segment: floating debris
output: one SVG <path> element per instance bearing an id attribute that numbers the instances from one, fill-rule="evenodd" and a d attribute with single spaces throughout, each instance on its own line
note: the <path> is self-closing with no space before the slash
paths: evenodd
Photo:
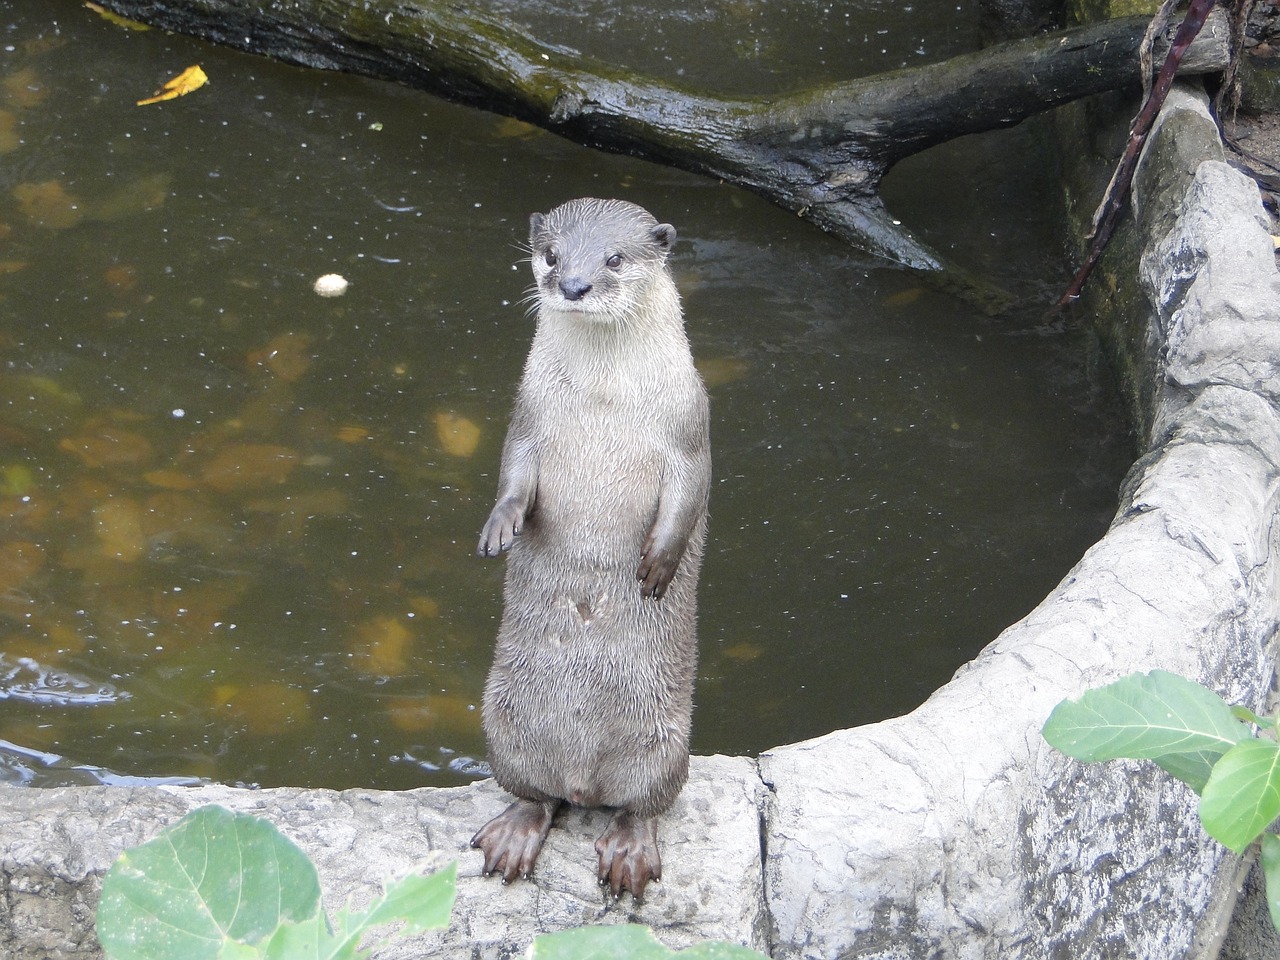
<path id="1" fill-rule="evenodd" d="M 313 288 L 314 292 L 322 297 L 331 298 L 344 295 L 349 286 L 349 282 L 339 274 L 334 273 L 321 276 L 314 281 Z"/>

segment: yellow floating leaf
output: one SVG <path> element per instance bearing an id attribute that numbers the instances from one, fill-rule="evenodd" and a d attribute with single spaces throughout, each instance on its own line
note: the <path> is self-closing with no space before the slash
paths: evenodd
<path id="1" fill-rule="evenodd" d="M 151 29 L 150 25 L 126 18 L 108 10 L 93 2 L 85 2 L 83 6 L 94 12 L 108 22 L 133 31 L 146 31 Z"/>
<path id="2" fill-rule="evenodd" d="M 442 411 L 435 414 L 434 418 L 439 442 L 446 453 L 452 456 L 465 458 L 473 455 L 477 447 L 481 434 L 480 428 L 471 420 L 457 413 L 446 411 Z"/>
<path id="3" fill-rule="evenodd" d="M 0 260 L 0 275 L 14 274 L 26 269 L 29 265 L 29 261 L 15 260 Z"/>
<path id="4" fill-rule="evenodd" d="M 176 77 L 166 82 L 161 90 L 149 98 L 137 101 L 138 106 L 146 105 L 169 100 L 185 95 L 203 86 L 208 82 L 208 78 L 199 65 L 189 67 Z"/>

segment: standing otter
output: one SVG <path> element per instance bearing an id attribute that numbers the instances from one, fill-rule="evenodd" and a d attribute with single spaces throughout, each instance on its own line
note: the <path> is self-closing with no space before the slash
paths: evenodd
<path id="1" fill-rule="evenodd" d="M 615 808 L 613 819 L 596 844 L 599 878 L 617 897 L 625 887 L 637 898 L 662 873 L 655 819 L 671 805 L 686 781 L 696 652 L 696 583 L 702 557 L 710 479 L 708 398 L 685 335 L 679 297 L 666 262 L 676 231 L 633 203 L 583 198 L 531 217 L 531 254 L 539 316 L 502 455 L 497 501 L 479 538 L 478 555 L 495 556 L 508 549 L 504 610 L 483 701 L 483 726 L 496 782 L 520 799 L 476 833 L 470 844 L 484 850 L 486 875 L 500 870 L 505 882 L 529 874 L 561 804 Z"/>

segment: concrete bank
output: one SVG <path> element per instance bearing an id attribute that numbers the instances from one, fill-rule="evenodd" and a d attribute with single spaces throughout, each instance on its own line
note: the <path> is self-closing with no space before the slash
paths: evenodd
<path id="1" fill-rule="evenodd" d="M 1280 277 L 1257 189 L 1226 165 L 1202 97 L 1177 89 L 1151 141 L 1134 194 L 1141 238 L 1141 282 L 1153 311 L 1143 348 L 1155 395 L 1151 447 L 1129 474 L 1113 527 L 1036 610 L 1001 636 L 909 716 L 774 749 L 760 758 L 696 758 L 689 786 L 664 823 L 664 877 L 642 904 L 608 901 L 594 882 L 593 840 L 606 821 L 601 813 L 572 811 L 548 842 L 535 881 L 507 886 L 479 876 L 480 855 L 465 849 L 468 836 L 506 802 L 494 785 L 400 793 L 157 787 L 36 790 L 0 787 L 0 956 L 22 959 L 98 956 L 90 930 L 101 876 L 118 853 L 207 801 L 267 815 L 317 861 L 329 908 L 368 898 L 384 877 L 460 859 L 459 896 L 448 933 L 398 941 L 381 957 L 505 957 L 519 955 L 536 933 L 586 922 L 647 922 L 673 948 L 707 938 L 735 940 L 786 958 L 1213 958 L 1227 929 L 1244 865 L 1200 831 L 1191 792 L 1148 765 L 1082 766 L 1052 751 L 1038 732 L 1055 703 L 1130 672 L 1164 668 L 1206 683 L 1233 701 L 1261 708 L 1272 690 L 1279 605 L 1280 536 L 1275 524 L 1280 455 Z"/>

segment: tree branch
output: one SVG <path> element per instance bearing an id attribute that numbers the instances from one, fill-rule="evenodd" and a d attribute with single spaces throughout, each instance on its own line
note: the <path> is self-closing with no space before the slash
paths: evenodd
<path id="1" fill-rule="evenodd" d="M 878 196 L 879 184 L 892 165 L 904 157 L 957 136 L 1011 125 L 1033 114 L 1089 94 L 1138 84 L 1137 58 L 1146 18 L 1135 17 L 1009 43 L 932 65 L 824 86 L 773 98 L 718 97 L 626 71 L 539 42 L 500 19 L 444 2 L 321 0 L 265 4 L 252 0 L 100 0 L 102 5 L 126 17 L 291 63 L 393 80 L 526 120 L 588 145 L 643 157 L 745 186 L 864 249 L 918 269 L 942 270 L 945 262 L 889 217 Z M 1227 62 L 1226 42 L 1215 43 L 1208 38 L 1185 63 L 1185 72 L 1221 70 Z"/>

